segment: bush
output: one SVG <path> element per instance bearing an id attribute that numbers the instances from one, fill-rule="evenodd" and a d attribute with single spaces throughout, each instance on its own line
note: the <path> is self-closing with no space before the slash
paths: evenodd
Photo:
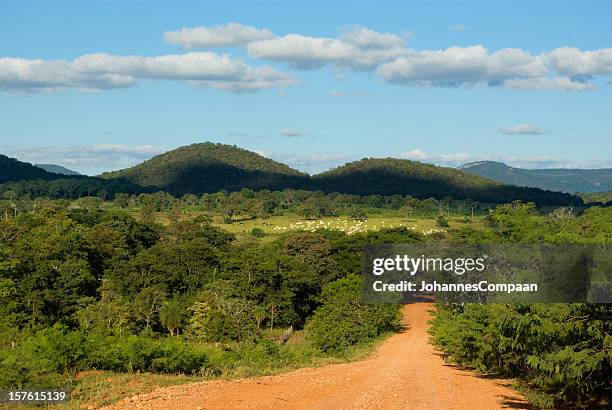
<path id="1" fill-rule="evenodd" d="M 558 405 L 565 407 L 570 403 L 574 405 L 585 405 L 593 398 L 609 397 L 612 354 L 611 321 L 612 308 L 608 305 L 567 304 L 489 305 L 466 304 L 462 306 L 439 306 L 432 329 L 436 345 L 443 350 L 457 363 L 502 376 L 521 378 L 538 392 L 529 398 L 538 400 L 536 404 L 547 407 Z"/>
<path id="2" fill-rule="evenodd" d="M 258 228 L 253 228 L 251 231 L 251 235 L 255 237 L 260 238 L 265 236 L 265 232 L 262 229 Z"/>
<path id="3" fill-rule="evenodd" d="M 323 351 L 341 352 L 354 345 L 372 340 L 384 332 L 394 330 L 398 323 L 398 305 L 380 304 L 365 304 L 361 299 L 362 278 L 357 275 L 349 275 L 347 277 L 325 285 L 321 297 L 323 303 L 315 312 L 307 326 L 308 337 L 314 345 Z"/>
<path id="4" fill-rule="evenodd" d="M 449 227 L 449 224 L 447 220 L 444 216 L 440 215 L 439 215 L 436 220 L 436 225 L 439 227 Z"/>
<path id="5" fill-rule="evenodd" d="M 198 300 L 190 308 L 192 314 L 187 329 L 186 335 L 192 339 L 210 342 L 247 341 L 252 341 L 258 338 L 261 332 L 255 320 L 254 310 L 255 306 L 249 301 L 243 299 L 223 296 L 213 290 L 202 292 Z"/>
<path id="6" fill-rule="evenodd" d="M 82 370 L 93 369 L 123 372 L 134 371 L 192 374 L 201 372 L 207 364 L 207 357 L 205 353 L 189 343 L 177 337 L 160 339 L 156 340 L 146 336 L 132 336 L 125 338 L 92 334 L 86 335 L 79 331 L 67 331 L 64 327 L 58 325 L 38 332 L 10 349 L 3 349 L 0 353 L 0 388 L 18 388 L 31 387 L 44 388 L 67 386 L 71 375 Z"/>

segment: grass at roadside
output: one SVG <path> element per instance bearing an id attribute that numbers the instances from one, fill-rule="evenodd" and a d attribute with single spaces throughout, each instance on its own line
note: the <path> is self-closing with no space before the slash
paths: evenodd
<path id="1" fill-rule="evenodd" d="M 14 406 L 0 405 L 0 409 L 32 410 L 41 408 L 59 410 L 96 409 L 137 394 L 149 392 L 159 387 L 163 387 L 208 380 L 232 379 L 279 374 L 306 367 L 315 367 L 364 359 L 383 341 L 393 333 L 385 333 L 375 340 L 351 347 L 340 356 L 321 353 L 304 340 L 303 331 L 295 333 L 286 345 L 279 345 L 275 343 L 258 346 L 247 347 L 236 344 L 222 346 L 202 345 L 209 355 L 208 372 L 200 376 L 173 375 L 145 373 L 120 373 L 105 371 L 89 371 L 76 373 L 69 403 L 46 406 L 20 405 Z"/>

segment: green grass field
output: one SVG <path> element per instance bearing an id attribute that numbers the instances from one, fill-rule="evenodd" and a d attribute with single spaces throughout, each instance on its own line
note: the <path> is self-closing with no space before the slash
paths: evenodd
<path id="1" fill-rule="evenodd" d="M 356 221 L 346 216 L 328 217 L 323 217 L 319 219 L 307 220 L 295 214 L 243 220 L 237 219 L 232 223 L 223 223 L 223 215 L 213 214 L 213 225 L 236 235 L 238 239 L 253 238 L 251 232 L 254 228 L 261 229 L 264 233 L 262 240 L 270 241 L 287 232 L 304 231 L 315 231 L 321 229 L 339 230 L 349 234 L 361 233 L 374 230 L 404 227 L 426 235 L 450 229 L 463 227 L 467 225 L 479 228 L 483 223 L 483 215 L 477 215 L 470 222 L 466 222 L 464 217 L 451 215 L 447 220 L 450 226 L 444 228 L 437 226 L 435 218 L 419 216 L 406 218 L 391 212 L 385 212 L 378 215 L 369 216 L 366 221 Z M 157 212 L 155 217 L 157 221 L 165 225 L 170 225 L 168 212 Z M 185 219 L 206 213 L 199 211 L 183 211 L 180 217 Z M 134 211 L 135 217 L 140 216 Z"/>
<path id="2" fill-rule="evenodd" d="M 409 218 L 387 215 L 370 217 L 365 221 L 354 221 L 346 217 L 326 217 L 316 220 L 305 220 L 297 216 L 275 216 L 265 219 L 258 219 L 235 222 L 231 224 L 224 224 L 221 218 L 215 218 L 214 225 L 233 233 L 239 238 L 249 236 L 253 228 L 259 228 L 264 232 L 267 238 L 274 238 L 285 232 L 298 231 L 314 231 L 322 229 L 338 230 L 350 234 L 383 229 L 403 227 L 425 234 L 429 234 L 439 231 L 444 231 L 451 228 L 456 228 L 467 225 L 461 218 L 450 218 L 448 228 L 437 227 L 435 219 L 427 218 Z M 482 225 L 482 219 L 476 218 L 472 225 Z"/>

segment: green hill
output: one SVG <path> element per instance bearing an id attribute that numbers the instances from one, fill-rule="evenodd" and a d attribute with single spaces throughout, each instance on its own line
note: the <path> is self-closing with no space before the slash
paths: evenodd
<path id="1" fill-rule="evenodd" d="M 46 171 L 29 163 L 20 161 L 16 159 L 0 154 L 0 183 L 11 181 L 16 181 L 38 179 L 48 180 L 56 178 L 57 175 Z"/>
<path id="2" fill-rule="evenodd" d="M 243 188 L 279 190 L 287 188 L 307 188 L 309 176 L 303 173 L 253 152 L 229 145 L 206 142 L 183 147 L 164 153 L 131 168 L 102 174 L 101 177 L 107 179 L 122 178 L 145 187 L 153 187 L 178 195 L 190 193 L 199 194 L 206 192 L 216 192 L 222 190 L 237 191 Z"/>
<path id="3" fill-rule="evenodd" d="M 481 161 L 467 164 L 460 167 L 463 171 L 504 183 L 520 186 L 531 187 L 563 192 L 599 192 L 612 191 L 612 169 L 527 169 L 515 168 L 499 162 L 487 161 Z"/>
<path id="4" fill-rule="evenodd" d="M 356 161 L 314 176 L 312 180 L 315 188 L 328 192 L 338 192 L 364 195 L 379 194 L 383 195 L 408 194 L 420 198 L 432 197 L 437 198 L 448 196 L 458 199 L 472 199 L 477 201 L 495 203 L 504 203 L 520 200 L 533 202 L 539 205 L 581 205 L 582 201 L 577 197 L 568 194 L 546 191 L 539 189 L 510 186 L 452 168 L 446 168 L 414 161 L 389 158 L 379 159 L 372 158 Z"/>
<path id="5" fill-rule="evenodd" d="M 48 172 L 43 169 L 28 163 L 0 154 L 0 197 L 9 191 L 19 196 L 61 198 L 72 199 L 87 196 L 98 196 L 104 198 L 112 198 L 114 194 L 120 192 L 135 193 L 146 192 L 143 188 L 131 182 L 121 179 L 111 181 L 80 175 L 65 175 Z"/>
<path id="6" fill-rule="evenodd" d="M 81 174 L 77 172 L 61 166 L 53 164 L 34 164 L 36 167 L 41 168 L 46 171 L 49 172 L 57 174 L 66 175 L 81 175 Z"/>

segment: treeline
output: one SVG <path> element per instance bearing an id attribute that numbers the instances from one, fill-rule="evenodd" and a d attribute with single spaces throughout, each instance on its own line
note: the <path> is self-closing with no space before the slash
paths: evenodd
<path id="1" fill-rule="evenodd" d="M 406 218 L 417 216 L 430 217 L 441 215 L 469 216 L 482 214 L 492 208 L 493 204 L 485 204 L 470 200 L 456 200 L 450 197 L 445 197 L 439 200 L 432 198 L 420 200 L 409 195 L 393 195 L 389 196 L 375 195 L 363 196 L 337 193 L 327 194 L 320 191 L 290 190 L 272 192 L 243 189 L 237 192 L 220 191 L 216 193 L 198 195 L 188 194 L 179 198 L 164 192 L 131 195 L 123 193 L 116 194 L 112 202 L 117 209 L 139 209 L 144 213 L 161 212 L 180 213 L 184 211 L 203 211 L 209 213 L 224 215 L 226 222 L 283 215 L 289 213 L 308 219 L 315 219 L 327 216 L 352 215 L 358 213 L 365 216 L 387 210 L 397 211 Z M 27 212 L 39 208 L 49 201 L 42 197 L 32 199 L 27 196 L 18 196 L 13 190 L 4 194 L 4 200 L 0 199 L 0 215 L 13 214 L 17 212 Z M 105 199 L 93 196 L 87 196 L 66 202 L 66 206 L 89 209 L 94 209 L 105 206 Z"/>

